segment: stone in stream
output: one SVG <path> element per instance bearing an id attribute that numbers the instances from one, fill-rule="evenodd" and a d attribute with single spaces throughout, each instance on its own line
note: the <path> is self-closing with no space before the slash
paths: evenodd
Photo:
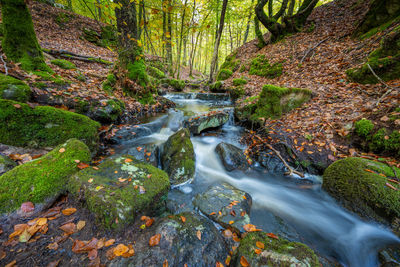
<path id="1" fill-rule="evenodd" d="M 169 266 L 190 266 L 203 267 L 216 266 L 217 261 L 224 263 L 229 251 L 228 247 L 222 236 L 215 226 L 208 219 L 193 213 L 182 213 L 177 215 L 173 215 L 156 220 L 155 224 L 138 235 L 134 247 L 135 251 L 135 255 L 129 258 L 117 257 L 109 264 L 110 267 L 129 266 L 162 266 L 166 259 Z M 161 235 L 160 241 L 158 245 L 150 247 L 149 242 L 150 238 L 157 234 Z"/>
<path id="2" fill-rule="evenodd" d="M 349 157 L 335 162 L 326 169 L 323 176 L 323 183 L 322 188 L 344 205 L 348 209 L 358 214 L 362 217 L 382 221 L 393 222 L 395 219 L 400 217 L 400 196 L 399 185 L 395 177 L 400 175 L 400 169 L 393 167 L 393 168 L 383 163 L 360 158 Z"/>
<path id="3" fill-rule="evenodd" d="M 190 118 L 184 122 L 184 127 L 188 128 L 192 134 L 199 134 L 203 131 L 207 129 L 219 127 L 223 125 L 228 122 L 230 116 L 228 112 L 224 111 L 214 111 L 198 116 L 194 116 Z"/>
<path id="4" fill-rule="evenodd" d="M 0 154 L 0 175 L 1 175 L 17 166 L 17 164 L 12 160 L 8 157 Z"/>
<path id="5" fill-rule="evenodd" d="M 242 239 L 238 248 L 237 252 L 233 258 L 230 266 L 237 267 L 245 266 L 242 262 L 247 262 L 249 266 L 285 266 L 308 267 L 317 267 L 321 266 L 317 257 L 313 250 L 304 244 L 296 242 L 291 242 L 281 238 L 274 238 L 263 232 L 250 232 Z M 259 252 L 257 255 L 256 250 Z"/>
<path id="6" fill-rule="evenodd" d="M 215 149 L 221 160 L 224 166 L 227 171 L 232 171 L 236 169 L 241 170 L 247 170 L 250 166 L 247 161 L 246 157 L 241 149 L 233 145 L 228 143 L 223 142 L 219 144 L 218 144 Z"/>
<path id="7" fill-rule="evenodd" d="M 76 161 L 85 162 L 91 160 L 89 148 L 82 142 L 76 139 L 70 139 L 65 143 L 56 147 L 54 150 L 39 158 L 16 167 L 0 176 L 0 213 L 15 211 L 24 202 L 30 201 L 34 203 L 42 203 L 46 204 L 52 201 L 62 193 L 66 191 L 66 184 L 70 176 L 79 170 Z"/>
<path id="8" fill-rule="evenodd" d="M 159 154 L 158 146 L 154 144 L 139 144 L 132 147 L 124 153 L 132 156 L 139 160 L 150 164 L 156 167 L 158 166 L 158 152 Z"/>
<path id="9" fill-rule="evenodd" d="M 143 213 L 150 216 L 159 214 L 165 210 L 165 201 L 170 185 L 167 174 L 163 171 L 151 165 L 141 162 L 128 155 L 108 159 L 99 165 L 97 169 L 87 168 L 72 176 L 68 186 L 69 192 L 83 200 L 88 208 L 95 216 L 97 222 L 106 228 L 121 229 L 128 224 L 133 222 L 138 214 Z"/>
<path id="10" fill-rule="evenodd" d="M 250 223 L 250 219 L 249 216 L 252 203 L 252 199 L 250 195 L 226 183 L 212 186 L 205 192 L 197 195 L 194 200 L 194 205 L 199 208 L 200 211 L 207 216 L 224 227 L 229 228 L 239 233 L 239 232 L 244 231 L 243 226 Z"/>
<path id="11" fill-rule="evenodd" d="M 181 184 L 193 178 L 195 173 L 195 155 L 192 142 L 191 143 L 189 129 L 183 128 L 168 138 L 166 142 L 162 147 L 161 157 L 161 161 L 162 167 L 168 174 L 172 185 L 176 185 Z"/>

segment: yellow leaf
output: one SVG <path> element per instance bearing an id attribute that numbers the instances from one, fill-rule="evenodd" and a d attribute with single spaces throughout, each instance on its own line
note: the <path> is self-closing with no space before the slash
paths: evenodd
<path id="1" fill-rule="evenodd" d="M 62 213 L 67 216 L 68 216 L 76 212 L 78 210 L 75 208 L 69 208 L 62 210 Z"/>
<path id="2" fill-rule="evenodd" d="M 85 221 L 79 221 L 76 226 L 78 231 L 79 231 L 85 227 L 86 223 Z"/>

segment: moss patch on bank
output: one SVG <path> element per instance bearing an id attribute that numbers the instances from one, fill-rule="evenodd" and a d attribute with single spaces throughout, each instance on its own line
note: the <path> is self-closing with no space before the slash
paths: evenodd
<path id="1" fill-rule="evenodd" d="M 249 72 L 250 75 L 255 75 L 272 79 L 278 77 L 282 75 L 283 71 L 282 63 L 276 63 L 272 65 L 269 62 L 265 55 L 259 55 L 251 61 Z"/>
<path id="2" fill-rule="evenodd" d="M 31 96 L 31 90 L 29 86 L 24 82 L 20 80 L 14 78 L 0 73 L 0 98 L 18 101 L 21 102 L 26 102 L 30 100 Z"/>

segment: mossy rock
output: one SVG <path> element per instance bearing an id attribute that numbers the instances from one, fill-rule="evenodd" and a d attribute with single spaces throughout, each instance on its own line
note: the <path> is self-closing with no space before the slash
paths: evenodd
<path id="1" fill-rule="evenodd" d="M 125 108 L 125 106 L 123 102 L 117 99 L 107 99 L 109 100 L 98 102 L 100 103 L 96 106 L 91 106 L 90 108 L 94 110 L 93 112 L 93 116 L 90 117 L 92 117 L 97 121 L 101 122 L 102 123 L 112 123 L 117 121 L 121 117 L 124 112 Z"/>
<path id="2" fill-rule="evenodd" d="M 18 165 L 12 160 L 8 157 L 0 154 L 0 175 L 1 175 L 12 169 Z"/>
<path id="3" fill-rule="evenodd" d="M 114 229 L 120 229 L 124 227 L 128 224 L 134 222 L 136 217 L 140 214 L 151 216 L 159 214 L 165 210 L 165 202 L 170 185 L 168 175 L 163 171 L 149 164 L 136 160 L 134 157 L 127 155 L 117 157 L 108 159 L 98 166 L 98 169 L 87 168 L 72 176 L 68 185 L 69 192 L 74 195 L 80 197 L 88 208 L 95 216 L 97 222 L 105 228 Z"/>
<path id="4" fill-rule="evenodd" d="M 396 170 L 397 176 L 400 174 L 400 169 L 392 168 L 385 164 L 361 158 L 357 158 L 349 157 L 335 162 L 326 169 L 323 176 L 323 183 L 322 188 L 335 198 L 342 202 L 346 208 L 358 214 L 363 217 L 381 220 L 379 219 L 383 218 L 390 222 L 395 218 L 400 216 L 400 191 L 396 191 L 386 185 L 388 182 L 388 177 L 395 177 L 393 170 Z"/>
<path id="5" fill-rule="evenodd" d="M 246 92 L 245 91 L 244 87 L 241 85 L 239 86 L 235 86 L 237 87 L 230 88 L 229 92 L 232 99 L 235 100 L 240 98 L 244 96 Z"/>
<path id="6" fill-rule="evenodd" d="M 145 87 L 146 87 L 149 81 L 149 79 L 148 75 L 146 71 L 146 65 L 144 64 L 144 60 L 142 59 L 143 60 L 138 60 L 133 63 L 129 63 L 127 66 L 128 74 L 128 78 L 133 81 L 137 82 L 140 86 Z"/>
<path id="7" fill-rule="evenodd" d="M 250 75 L 255 75 L 272 79 L 281 76 L 283 71 L 282 63 L 276 63 L 272 65 L 270 64 L 268 59 L 263 55 L 259 55 L 251 61 L 249 72 Z"/>
<path id="8" fill-rule="evenodd" d="M 173 79 L 168 79 L 168 82 L 170 86 L 174 88 L 174 90 L 179 92 L 184 90 L 182 89 L 184 89 L 186 85 L 185 81 L 181 80 Z"/>
<path id="9" fill-rule="evenodd" d="M 149 75 L 153 77 L 158 79 L 162 79 L 166 78 L 166 76 L 164 72 L 159 69 L 155 67 L 151 66 L 148 65 L 147 67 L 147 71 Z"/>
<path id="10" fill-rule="evenodd" d="M 183 128 L 168 138 L 167 142 L 163 146 L 161 156 L 161 161 L 163 169 L 168 173 L 170 180 L 172 185 L 177 185 L 186 182 L 194 177 L 195 171 L 195 156 L 194 152 L 193 145 L 190 139 L 190 133 L 187 128 Z"/>
<path id="11" fill-rule="evenodd" d="M 85 116 L 71 112 L 47 106 L 39 106 L 32 108 L 26 104 L 21 103 L 9 100 L 0 100 L 0 143 L 17 146 L 42 147 L 53 147 L 66 141 L 71 138 L 76 138 L 84 142 L 93 151 L 97 150 L 99 138 L 97 130 L 101 125 Z"/>
<path id="12" fill-rule="evenodd" d="M 246 259 L 250 266 L 286 266 L 317 267 L 321 266 L 317 257 L 313 250 L 304 244 L 296 242 L 291 242 L 287 240 L 280 238 L 277 239 L 268 237 L 266 233 L 262 232 L 250 232 L 241 241 L 237 252 L 234 257 L 230 266 L 239 267 L 244 266 L 239 262 L 243 256 Z M 260 250 L 262 252 L 258 254 L 254 253 L 256 249 L 260 249 L 257 245 L 257 241 L 263 243 L 265 248 Z"/>
<path id="13" fill-rule="evenodd" d="M 76 69 L 76 65 L 73 63 L 67 60 L 61 59 L 55 59 L 50 62 L 54 65 L 58 66 L 63 69 Z"/>
<path id="14" fill-rule="evenodd" d="M 222 81 L 227 79 L 231 77 L 233 73 L 231 70 L 227 69 L 221 69 L 218 74 L 217 77 L 217 81 Z"/>
<path id="15" fill-rule="evenodd" d="M 30 201 L 34 203 L 44 203 L 55 199 L 60 193 L 65 192 L 68 178 L 78 170 L 76 161 L 87 162 L 91 160 L 89 148 L 83 143 L 76 139 L 70 139 L 65 143 L 56 147 L 56 148 L 47 154 L 39 158 L 19 166 L 7 172 L 0 177 L 0 182 L 2 186 L 0 188 L 0 213 L 9 212 L 18 209 L 23 202 Z"/>
<path id="16" fill-rule="evenodd" d="M 219 92 L 223 91 L 223 86 L 224 82 L 222 81 L 218 81 L 216 82 L 212 84 L 211 84 L 209 88 L 211 92 Z"/>
<path id="17" fill-rule="evenodd" d="M 237 53 L 237 51 L 236 51 L 230 55 L 228 55 L 225 59 L 224 63 L 221 65 L 221 69 L 227 69 L 233 72 L 235 72 L 239 67 L 241 61 L 238 59 L 236 59 Z"/>
<path id="18" fill-rule="evenodd" d="M 32 92 L 31 91 L 30 87 L 24 82 L 20 80 L 14 78 L 10 76 L 7 76 L 3 74 L 0 74 L 0 98 L 5 99 L 13 100 L 21 102 L 26 102 L 30 100 Z"/>
<path id="19" fill-rule="evenodd" d="M 247 80 L 242 78 L 235 78 L 237 79 L 233 79 L 233 84 L 234 86 L 238 86 L 247 84 Z"/>
<path id="20" fill-rule="evenodd" d="M 188 128 L 190 132 L 191 133 L 197 135 L 201 133 L 203 131 L 211 128 L 215 128 L 223 126 L 224 124 L 228 122 L 229 118 L 229 113 L 227 112 L 221 111 L 219 112 L 213 113 L 209 113 L 199 116 L 195 116 L 191 117 L 187 120 L 184 121 L 184 126 Z"/>

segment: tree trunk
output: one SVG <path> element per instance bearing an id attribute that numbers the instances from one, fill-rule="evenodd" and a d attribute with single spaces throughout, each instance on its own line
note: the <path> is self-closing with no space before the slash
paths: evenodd
<path id="1" fill-rule="evenodd" d="M 167 0 L 167 24 L 166 43 L 167 60 L 168 66 L 168 70 L 171 75 L 173 71 L 172 68 L 172 16 L 170 11 L 170 2 L 171 1 Z"/>
<path id="2" fill-rule="evenodd" d="M 216 69 L 218 54 L 219 47 L 222 34 L 223 30 L 225 16 L 228 0 L 223 0 L 223 4 L 221 12 L 220 22 L 214 47 L 213 57 L 211 62 L 209 78 L 209 83 L 212 83 L 214 80 L 214 73 Z"/>
<path id="3" fill-rule="evenodd" d="M 101 4 L 100 0 L 97 0 L 97 7 L 98 17 L 98 21 L 101 21 L 102 15 Z"/>
<path id="4" fill-rule="evenodd" d="M 264 48 L 262 47 L 266 46 L 266 42 L 265 41 L 262 33 L 260 29 L 259 22 L 259 21 L 256 15 L 254 18 L 254 20 L 255 34 L 258 40 L 258 44 L 256 45 L 260 48 Z"/>
<path id="5" fill-rule="evenodd" d="M 2 47 L 8 59 L 21 64 L 22 68 L 28 71 L 38 70 L 51 71 L 51 70 L 46 64 L 43 57 L 42 51 L 36 37 L 31 16 L 26 4 L 25 4 L 24 0 L 0 0 L 4 33 L 4 37 L 2 43 Z"/>
<path id="6" fill-rule="evenodd" d="M 175 78 L 179 79 L 180 75 L 180 62 L 182 50 L 182 44 L 184 36 L 184 22 L 186 14 L 186 10 L 187 2 L 189 0 L 185 0 L 183 8 L 183 10 L 181 18 L 181 24 L 180 33 L 179 44 L 177 54 L 177 77 Z"/>
<path id="7" fill-rule="evenodd" d="M 244 44 L 248 41 L 247 40 L 249 34 L 251 23 L 252 12 L 252 8 L 254 0 L 251 1 L 251 6 L 248 18 L 248 20 L 245 33 L 244 38 L 243 44 Z"/>
<path id="8" fill-rule="evenodd" d="M 67 4 L 68 10 L 71 10 L 69 11 L 73 12 L 72 0 L 67 0 Z"/>

